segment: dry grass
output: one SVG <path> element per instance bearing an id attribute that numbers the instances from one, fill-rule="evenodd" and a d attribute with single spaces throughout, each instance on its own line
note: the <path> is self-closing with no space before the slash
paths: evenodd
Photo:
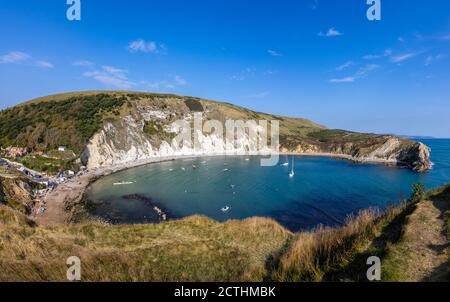
<path id="1" fill-rule="evenodd" d="M 362 242 L 374 233 L 376 221 L 381 217 L 379 211 L 373 210 L 364 210 L 356 217 L 350 217 L 346 225 L 341 228 L 325 228 L 321 227 L 311 232 L 297 234 L 290 248 L 287 252 L 281 259 L 279 268 L 275 275 L 275 279 L 281 281 L 321 281 L 326 273 L 334 267 L 340 264 L 354 249 L 356 245 Z"/>
<path id="2" fill-rule="evenodd" d="M 274 221 L 268 219 L 257 218 L 220 224 L 204 217 L 193 217 L 178 221 L 152 225 L 129 225 L 115 226 L 96 224 L 67 225 L 50 228 L 32 227 L 23 215 L 3 207 L 0 213 L 0 281 L 65 281 L 67 267 L 65 261 L 69 256 L 78 256 L 82 261 L 82 275 L 84 281 L 261 281 L 268 276 L 267 262 L 274 257 L 292 235 Z"/>

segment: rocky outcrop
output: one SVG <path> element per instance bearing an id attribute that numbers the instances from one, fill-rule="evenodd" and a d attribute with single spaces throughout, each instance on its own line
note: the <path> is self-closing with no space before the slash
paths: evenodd
<path id="1" fill-rule="evenodd" d="M 391 136 L 378 136 L 376 139 L 351 142 L 345 142 L 326 144 L 313 145 L 304 143 L 300 144 L 294 149 L 289 149 L 283 148 L 281 152 L 290 152 L 304 154 L 327 154 L 345 158 L 358 162 L 368 162 L 383 163 L 406 167 L 418 172 L 425 172 L 431 168 L 430 153 L 430 148 L 419 142 L 414 142 Z"/>
<path id="2" fill-rule="evenodd" d="M 25 214 L 29 214 L 31 210 L 33 203 L 32 191 L 33 189 L 31 184 L 30 186 L 30 181 L 22 177 L 13 176 L 0 174 L 0 205 L 4 204 Z"/>

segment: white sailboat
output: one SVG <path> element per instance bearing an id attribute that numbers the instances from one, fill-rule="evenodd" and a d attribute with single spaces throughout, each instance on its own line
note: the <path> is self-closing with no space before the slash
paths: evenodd
<path id="1" fill-rule="evenodd" d="M 292 159 L 292 162 L 291 171 L 289 175 L 290 178 L 293 178 L 295 175 L 294 169 L 295 163 L 295 157 L 293 155 Z"/>

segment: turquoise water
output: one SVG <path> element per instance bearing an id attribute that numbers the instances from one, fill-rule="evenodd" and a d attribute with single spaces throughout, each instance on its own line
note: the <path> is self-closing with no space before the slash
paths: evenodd
<path id="1" fill-rule="evenodd" d="M 375 164 L 359 164 L 337 159 L 318 157 L 296 157 L 295 178 L 289 178 L 290 167 L 280 165 L 273 167 L 261 167 L 259 157 L 232 157 L 202 158 L 161 163 L 130 169 L 101 179 L 94 183 L 88 192 L 88 199 L 92 202 L 91 213 L 114 223 L 147 223 L 159 221 L 160 217 L 154 210 L 155 205 L 166 213 L 169 219 L 175 219 L 197 214 L 205 215 L 217 220 L 240 219 L 255 216 L 271 217 L 293 231 L 312 228 L 320 224 L 332 226 L 342 224 L 348 215 L 369 207 L 383 208 L 395 204 L 409 196 L 411 184 L 422 182 L 428 188 L 433 188 L 450 182 L 450 140 L 423 140 L 432 150 L 433 170 L 420 175 L 407 169 L 396 168 Z M 286 162 L 291 159 L 282 155 L 280 163 Z M 119 182 L 134 182 L 126 185 L 112 185 Z M 225 207 L 230 207 L 227 212 L 221 211 Z"/>

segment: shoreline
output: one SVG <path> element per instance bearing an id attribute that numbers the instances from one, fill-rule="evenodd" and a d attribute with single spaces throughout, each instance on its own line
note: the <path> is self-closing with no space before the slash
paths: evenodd
<path id="1" fill-rule="evenodd" d="M 74 207 L 83 202 L 86 191 L 92 183 L 101 178 L 107 176 L 126 170 L 152 164 L 187 159 L 194 159 L 204 157 L 239 156 L 267 156 L 259 154 L 236 155 L 218 154 L 200 154 L 198 155 L 181 155 L 151 158 L 132 162 L 123 163 L 112 166 L 101 167 L 85 171 L 78 175 L 59 185 L 45 196 L 46 209 L 45 213 L 37 214 L 32 217 L 38 225 L 47 226 L 52 226 L 62 224 L 67 224 L 72 222 Z M 329 153 L 306 153 L 284 152 L 278 154 L 281 156 L 296 156 L 325 157 L 346 160 L 357 163 L 364 163 L 383 164 L 391 166 L 399 166 L 400 162 L 393 160 L 374 160 L 357 159 L 349 155 Z"/>

